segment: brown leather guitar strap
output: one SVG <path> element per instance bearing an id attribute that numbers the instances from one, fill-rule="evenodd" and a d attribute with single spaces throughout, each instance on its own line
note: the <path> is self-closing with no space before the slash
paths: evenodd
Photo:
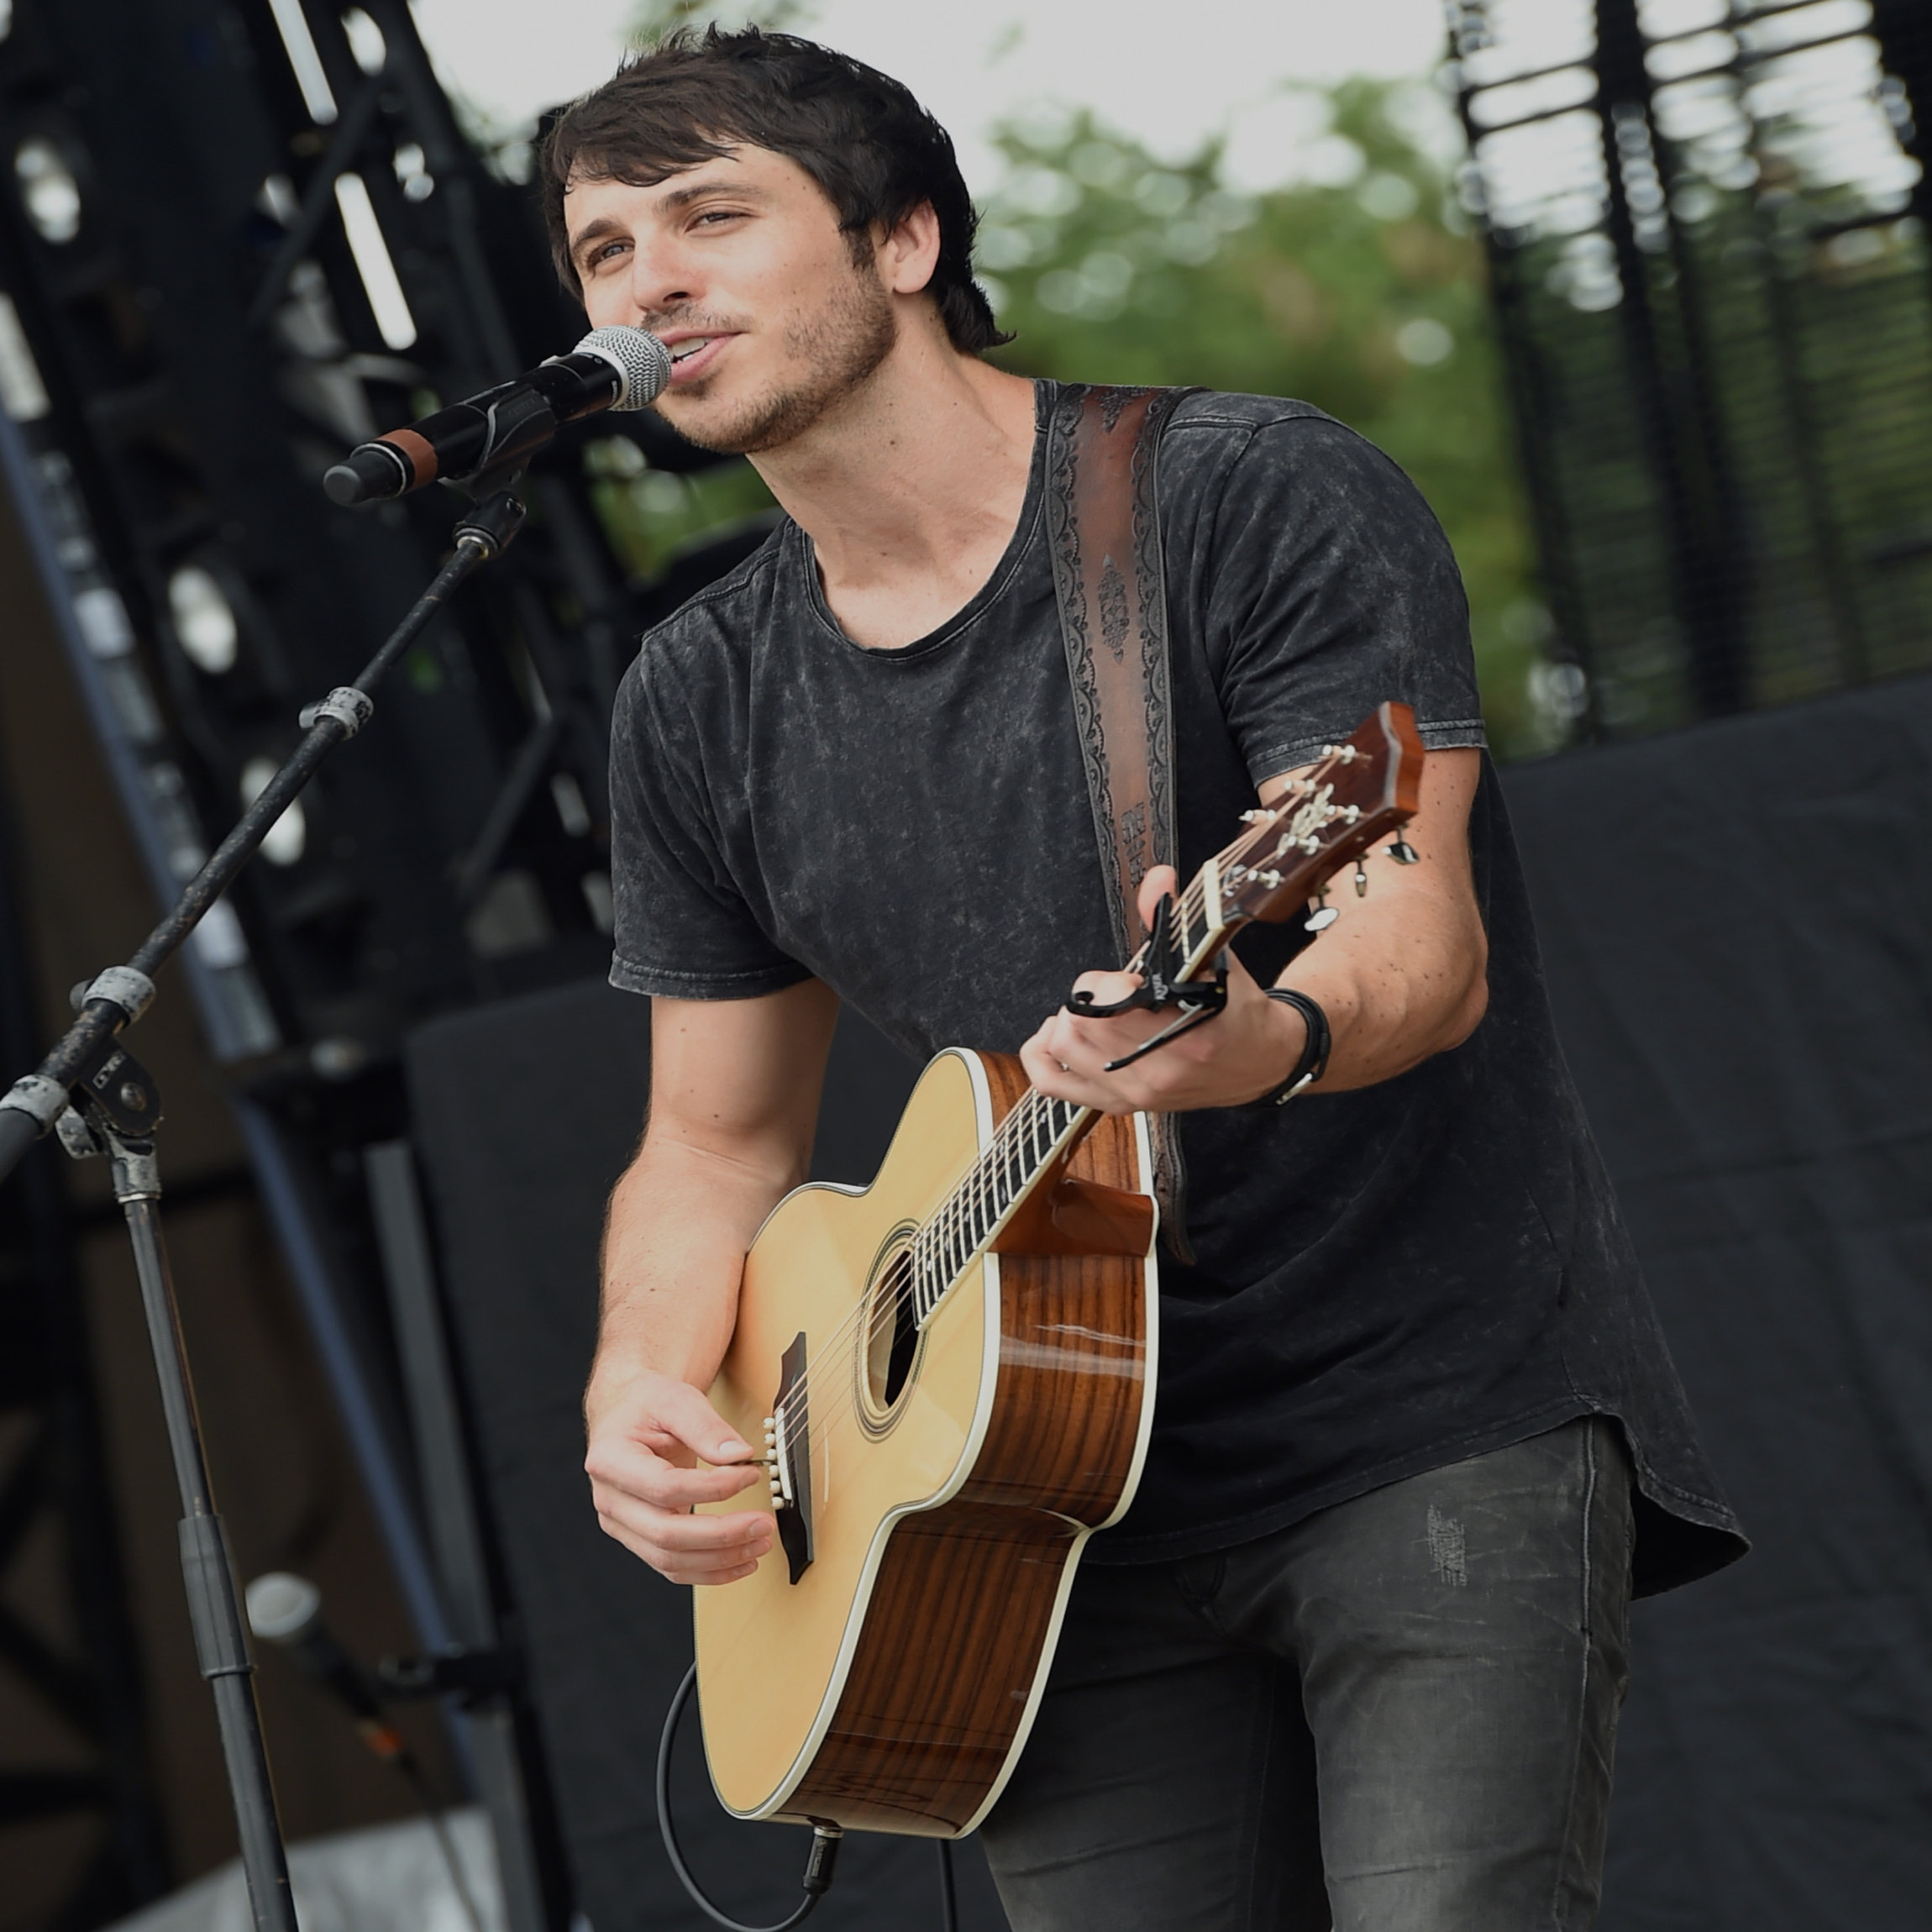
<path id="1" fill-rule="evenodd" d="M 1177 405 L 1193 391 L 1068 386 L 1061 390 L 1048 427 L 1047 515 L 1057 599 L 1104 880 L 1123 960 L 1137 950 L 1146 937 L 1137 908 L 1137 889 L 1150 865 L 1178 863 L 1172 701 L 1163 554 L 1156 490 L 1157 459 L 1161 434 Z M 1164 1244 L 1178 1261 L 1193 1261 L 1185 1231 L 1184 1168 L 1172 1116 L 1154 1116 L 1155 1192 L 1161 1207 Z"/>

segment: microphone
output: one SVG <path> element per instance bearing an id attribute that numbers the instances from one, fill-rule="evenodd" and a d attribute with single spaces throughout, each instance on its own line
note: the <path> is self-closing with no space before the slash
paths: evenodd
<path id="1" fill-rule="evenodd" d="M 525 459 L 553 438 L 561 426 L 606 409 L 630 412 L 647 407 L 670 380 L 671 359 L 663 342 L 641 328 L 617 325 L 594 329 L 568 354 L 549 360 L 533 370 L 354 449 L 344 460 L 326 471 L 323 486 L 331 501 L 344 507 L 397 497 L 438 479 L 460 481 Z"/>
<path id="2" fill-rule="evenodd" d="M 255 1636 L 287 1651 L 302 1672 L 322 1686 L 354 1715 L 359 1733 L 375 1755 L 393 1762 L 407 1756 L 407 1746 L 385 1712 L 375 1685 L 321 1620 L 321 1592 L 312 1581 L 291 1572 L 275 1572 L 258 1576 L 245 1587 L 244 1599 L 249 1625 Z"/>
<path id="3" fill-rule="evenodd" d="M 471 1932 L 486 1932 L 485 1920 L 442 1813 L 444 1809 L 402 1735 L 385 1714 L 376 1686 L 321 1620 L 321 1593 L 314 1583 L 293 1572 L 276 1572 L 257 1576 L 244 1592 L 247 1616 L 255 1636 L 287 1650 L 302 1672 L 323 1685 L 355 1716 L 357 1731 L 372 1752 L 399 1772 L 416 1794 L 437 1840 L 453 1887 Z"/>

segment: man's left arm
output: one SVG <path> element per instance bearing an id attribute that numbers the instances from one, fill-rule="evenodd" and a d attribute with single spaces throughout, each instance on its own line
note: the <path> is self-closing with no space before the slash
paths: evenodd
<path id="1" fill-rule="evenodd" d="M 1277 982 L 1315 1000 L 1329 1021 L 1332 1043 L 1326 1072 L 1312 1093 L 1344 1090 L 1381 1083 L 1466 1040 L 1487 1009 L 1487 942 L 1473 886 L 1467 827 L 1482 759 L 1476 749 L 1446 749 L 1426 755 L 1419 811 L 1405 833 L 1420 863 L 1400 866 L 1378 848 L 1363 861 L 1368 893 L 1357 900 L 1345 867 L 1330 889 L 1343 915 L 1288 965 Z M 1237 959 L 1231 958 L 1227 1005 L 1224 1012 L 1130 1067 L 1110 1075 L 1103 1068 L 1173 1021 L 1173 1013 L 1129 1012 L 1108 1020 L 1078 1018 L 1063 1007 L 1021 1050 L 1032 1083 L 1045 1093 L 1112 1113 L 1241 1106 L 1275 1088 L 1297 1064 L 1307 1040 L 1307 1021 L 1290 1004 L 1269 999 Z M 1102 1004 L 1124 996 L 1138 981 L 1125 973 L 1088 972 L 1077 982 Z M 1179 890 L 1173 869 L 1157 867 L 1142 884 L 1140 912 L 1147 924 L 1162 891 Z M 1289 783 L 1286 773 L 1261 786 L 1262 801 L 1271 804 Z"/>

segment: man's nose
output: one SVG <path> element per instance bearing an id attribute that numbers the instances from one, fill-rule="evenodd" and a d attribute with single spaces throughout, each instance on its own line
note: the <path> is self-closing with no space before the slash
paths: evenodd
<path id="1" fill-rule="evenodd" d="M 633 257 L 630 282 L 630 295 L 639 323 L 672 314 L 697 301 L 697 281 L 690 263 L 671 250 L 652 251 L 640 247 Z"/>

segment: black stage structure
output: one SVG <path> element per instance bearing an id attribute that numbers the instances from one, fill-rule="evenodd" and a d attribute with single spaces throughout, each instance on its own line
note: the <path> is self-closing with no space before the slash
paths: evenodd
<path id="1" fill-rule="evenodd" d="M 1493 0 L 1452 7 L 1453 74 L 1473 147 L 1462 194 L 1485 235 L 1554 627 L 1542 696 L 1583 749 L 1510 774 L 1563 1027 L 1688 1382 L 1761 1549 L 1725 1579 L 1642 1613 L 1606 1926 L 1916 1928 L 1932 1878 L 1924 1819 L 1932 1775 L 1932 1453 L 1924 1206 L 1927 867 L 1919 834 L 1932 721 L 1932 315 L 1916 110 L 1932 102 L 1932 34 L 1908 0 L 1750 7 L 1710 0 Z M 608 907 L 602 756 L 611 695 L 638 627 L 757 539 L 730 530 L 654 584 L 635 581 L 597 512 L 600 476 L 692 471 L 702 459 L 638 417 L 558 447 L 533 479 L 531 528 L 412 659 L 378 717 L 185 963 L 187 982 L 423 1650 L 479 1655 L 501 1684 L 451 1723 L 497 1825 L 515 1932 L 696 1926 L 655 1845 L 647 1767 L 685 1638 L 681 1604 L 596 1534 L 574 1470 L 598 1205 L 636 1132 L 645 1055 L 641 1007 L 601 988 Z M 0 459 L 156 896 L 197 864 L 308 700 L 363 661 L 445 547 L 454 507 L 433 497 L 366 516 L 332 509 L 318 479 L 351 443 L 567 347 L 582 319 L 553 289 L 528 196 L 463 136 L 400 0 L 15 0 L 0 27 Z M 0 1567 L 37 1514 L 63 1518 L 86 1630 L 67 1656 L 0 1616 L 0 1666 L 68 1716 L 87 1763 L 0 1777 L 0 1824 L 69 1806 L 110 1822 L 58 1922 L 79 1932 L 164 1883 L 85 1358 L 62 1269 L 73 1216 L 62 1177 L 45 1163 L 0 1202 L 0 1403 L 24 1420 L 0 1478 Z M 866 1179 L 911 1071 L 852 1026 L 842 1029 L 818 1168 Z M 692 1819 L 694 1861 L 730 1906 L 779 1916 L 800 1862 L 790 1837 Z M 888 1845 L 848 1860 L 826 1926 L 937 1922 L 927 1856 Z M 38 1057 L 24 965 L 0 954 L 15 1070 Z M 1000 1922 L 976 1872 L 965 1922 Z"/>
<path id="2" fill-rule="evenodd" d="M 1452 82 L 1470 144 L 1461 192 L 1488 244 L 1497 319 L 1554 631 L 1545 698 L 1579 741 L 1604 742 L 1806 697 L 1932 664 L 1932 199 L 1922 124 L 1932 110 L 1932 14 L 1906 0 L 1449 0 Z"/>
<path id="3" fill-rule="evenodd" d="M 554 287 L 528 196 L 492 173 L 459 130 L 401 0 L 344 10 L 282 0 L 20 0 L 0 14 L 0 136 L 10 164 L 0 207 L 0 455 L 29 550 L 157 899 L 170 900 L 296 736 L 298 705 L 341 680 L 405 607 L 449 543 L 448 499 L 353 516 L 327 503 L 319 475 L 354 442 L 567 348 L 584 323 Z M 631 583 L 595 512 L 581 443 L 559 448 L 531 478 L 532 520 L 486 598 L 468 599 L 412 656 L 370 743 L 282 823 L 281 841 L 191 948 L 182 970 L 322 1361 L 421 1648 L 501 1656 L 508 1684 L 459 1722 L 462 1756 L 500 1824 L 512 1923 L 563 1927 L 573 1907 L 534 1713 L 493 1585 L 487 1520 L 472 1534 L 463 1460 L 434 1430 L 454 1413 L 433 1311 L 388 1297 L 423 1283 L 397 1246 L 398 1147 L 408 1131 L 400 1047 L 429 1016 L 598 970 L 609 908 L 602 768 L 611 699 L 628 643 L 664 593 Z M 108 1877 L 83 1877 L 68 1908 L 76 1924 L 99 1922 L 95 1898 L 135 1904 L 160 1882 L 127 1746 L 91 1713 L 139 1710 L 138 1697 L 92 1696 L 81 1671 L 0 1621 L 0 1664 L 97 1736 L 98 1769 L 8 1772 L 0 1818 L 109 1809 Z M 85 1364 L 26 1293 L 59 1269 L 42 1189 L 10 1204 L 9 1249 L 45 1255 L 8 1300 L 10 1326 L 33 1342 L 34 1441 L 10 1463 L 0 1561 L 54 1475 L 76 1525 L 108 1521 L 87 1508 Z M 111 1545 L 79 1535 L 92 1668 L 116 1681 Z M 608 428 L 642 444 L 627 465 L 672 475 L 709 463 L 644 417 Z M 681 564 L 699 581 L 757 538 L 729 533 Z M 13 1032 L 39 1030 L 23 993 Z"/>

